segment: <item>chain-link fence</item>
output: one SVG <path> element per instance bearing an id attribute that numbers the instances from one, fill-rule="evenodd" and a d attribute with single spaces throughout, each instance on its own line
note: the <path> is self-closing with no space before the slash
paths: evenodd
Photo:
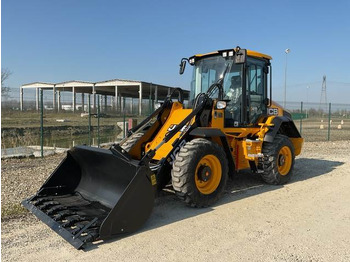
<path id="1" fill-rule="evenodd" d="M 346 140 L 350 140 L 350 104 L 342 104 L 330 103 L 326 104 L 297 102 L 286 102 L 286 109 L 291 113 L 296 125 L 298 128 L 305 141 L 327 141 Z"/>
<path id="2" fill-rule="evenodd" d="M 139 115 L 140 106 L 137 99 L 123 98 L 117 103 L 112 96 L 98 95 L 94 96 L 90 94 L 77 94 L 74 99 L 71 92 L 60 92 L 60 103 L 54 107 L 53 94 L 52 90 L 43 90 L 42 94 L 33 90 L 25 90 L 26 94 L 23 103 L 23 111 L 20 111 L 19 104 L 17 97 L 9 97 L 2 101 L 2 149 L 23 146 L 41 145 L 51 147 L 69 148 L 73 146 L 85 144 L 95 146 L 100 146 L 106 143 L 112 143 L 124 137 L 126 133 L 121 130 L 127 130 L 132 123 L 139 122 L 154 110 L 154 101 L 150 99 L 143 99 L 141 104 L 142 116 Z M 306 141 L 321 141 L 350 140 L 350 104 L 328 104 L 293 102 L 286 102 L 286 109 L 291 112 L 296 125 Z M 41 103 L 43 99 L 42 120 L 41 124 Z"/>
<path id="3" fill-rule="evenodd" d="M 73 98 L 72 92 L 60 92 L 59 97 L 59 102 L 54 100 L 52 90 L 45 90 L 39 91 L 27 89 L 23 101 L 23 111 L 20 111 L 20 106 L 18 101 L 18 97 L 8 97 L 2 101 L 2 140 L 1 145 L 2 149 L 30 146 L 41 146 L 55 148 L 69 148 L 76 145 L 86 145 L 99 146 L 112 143 L 119 140 L 126 135 L 122 130 L 126 130 L 142 120 L 154 110 L 154 101 L 147 99 L 142 100 L 141 109 L 143 115 L 139 115 L 139 100 L 134 98 L 122 98 L 117 105 L 113 97 L 104 95 L 78 94 Z M 130 117 L 134 121 L 129 121 Z"/>

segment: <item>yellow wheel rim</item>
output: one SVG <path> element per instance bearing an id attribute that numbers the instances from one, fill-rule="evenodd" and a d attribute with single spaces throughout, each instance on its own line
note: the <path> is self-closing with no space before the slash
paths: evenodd
<path id="1" fill-rule="evenodd" d="M 199 162 L 197 165 L 195 173 L 195 183 L 198 190 L 203 194 L 210 194 L 214 192 L 216 190 L 220 183 L 222 175 L 222 171 L 221 164 L 219 160 L 216 156 L 212 155 L 205 155 Z"/>
<path id="2" fill-rule="evenodd" d="M 283 176 L 287 175 L 289 172 L 291 168 L 292 162 L 292 154 L 290 148 L 287 146 L 283 146 L 280 150 L 277 159 L 277 164 L 279 173 Z"/>

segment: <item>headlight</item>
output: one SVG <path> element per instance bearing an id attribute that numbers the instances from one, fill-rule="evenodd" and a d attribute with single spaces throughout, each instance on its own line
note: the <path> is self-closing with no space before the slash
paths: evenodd
<path id="1" fill-rule="evenodd" d="M 227 105 L 226 101 L 218 101 L 216 104 L 216 108 L 219 109 L 225 109 Z"/>
<path id="2" fill-rule="evenodd" d="M 162 105 L 162 103 L 155 103 L 154 107 L 156 108 L 154 109 L 157 109 L 161 107 Z"/>

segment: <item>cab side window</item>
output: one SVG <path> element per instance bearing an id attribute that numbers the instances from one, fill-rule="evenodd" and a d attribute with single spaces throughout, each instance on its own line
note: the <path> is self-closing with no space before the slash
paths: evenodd
<path id="1" fill-rule="evenodd" d="M 248 59 L 247 82 L 247 99 L 248 121 L 252 123 L 256 122 L 260 115 L 264 114 L 266 111 L 266 106 L 264 102 L 266 96 L 265 91 L 266 77 L 264 72 L 265 62 L 255 59 Z"/>

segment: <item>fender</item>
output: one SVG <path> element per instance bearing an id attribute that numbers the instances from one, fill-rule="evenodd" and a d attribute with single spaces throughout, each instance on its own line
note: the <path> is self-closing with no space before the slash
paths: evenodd
<path id="1" fill-rule="evenodd" d="M 192 130 L 189 134 L 191 136 L 207 138 L 207 139 L 214 138 L 219 138 L 222 146 L 228 160 L 229 171 L 229 175 L 233 175 L 235 171 L 235 166 L 234 162 L 228 142 L 226 136 L 221 130 L 216 128 L 202 127 L 197 127 Z"/>
<path id="2" fill-rule="evenodd" d="M 276 116 L 272 121 L 273 126 L 269 127 L 269 129 L 265 135 L 264 140 L 264 142 L 273 142 L 274 138 L 278 132 L 291 138 L 301 138 L 301 136 L 292 119 L 287 117 L 288 116 Z"/>

